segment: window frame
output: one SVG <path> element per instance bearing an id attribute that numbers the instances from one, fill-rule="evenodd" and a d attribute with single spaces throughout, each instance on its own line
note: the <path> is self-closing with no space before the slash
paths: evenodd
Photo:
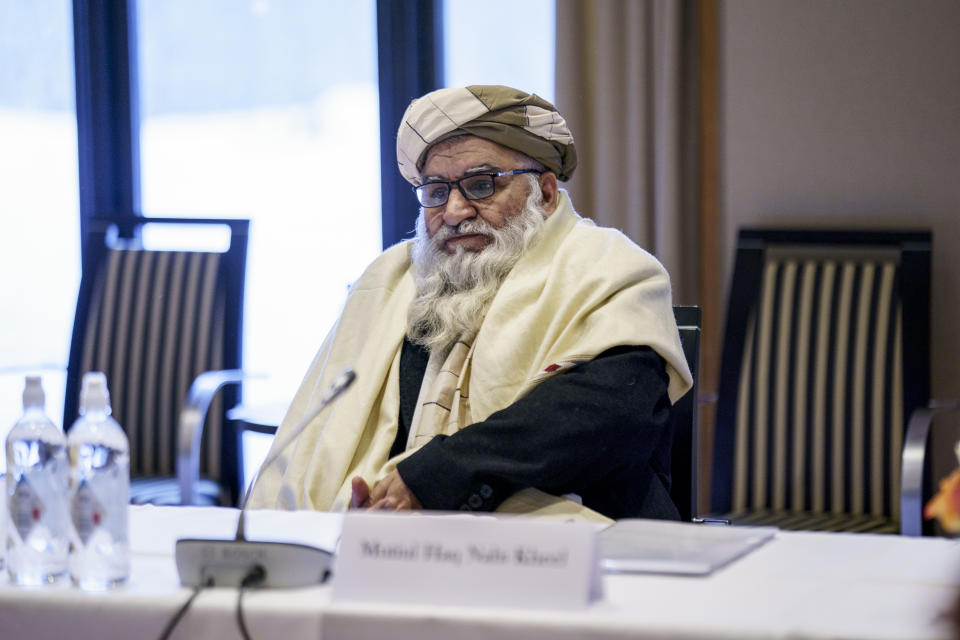
<path id="1" fill-rule="evenodd" d="M 137 75 L 137 37 L 135 0 L 73 0 L 81 244 L 91 218 L 101 214 L 141 217 L 140 186 L 139 103 Z M 418 210 L 395 163 L 396 126 L 410 100 L 441 86 L 443 77 L 442 0 L 410 0 L 402 3 L 376 0 L 379 79 L 382 210 L 381 214 L 383 247 L 387 247 L 407 237 L 413 229 Z M 81 246 L 81 262 L 85 260 L 85 250 Z"/>

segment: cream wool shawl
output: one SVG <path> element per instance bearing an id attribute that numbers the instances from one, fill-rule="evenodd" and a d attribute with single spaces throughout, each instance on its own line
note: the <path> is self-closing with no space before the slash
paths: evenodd
<path id="1" fill-rule="evenodd" d="M 500 287 L 460 367 L 458 388 L 467 388 L 469 403 L 461 402 L 453 424 L 422 426 L 419 408 L 410 432 L 449 433 L 483 419 L 521 398 L 542 381 L 617 345 L 649 345 L 666 361 L 671 403 L 686 393 L 692 383 L 673 316 L 669 277 L 659 262 L 616 230 L 599 227 L 576 214 L 564 190 L 556 209 Z M 374 261 L 351 289 L 342 314 L 320 348 L 277 434 L 275 446 L 317 405 L 321 394 L 345 367 L 354 367 L 358 379 L 339 401 L 319 415 L 259 479 L 249 501 L 252 508 L 343 510 L 349 505 L 351 477 L 362 476 L 371 486 L 416 448 L 388 460 L 398 427 L 400 352 L 406 329 L 407 311 L 416 294 L 409 256 L 410 240 L 390 248 Z M 599 515 L 571 501 L 528 488 L 504 502 L 500 510 L 567 517 Z"/>

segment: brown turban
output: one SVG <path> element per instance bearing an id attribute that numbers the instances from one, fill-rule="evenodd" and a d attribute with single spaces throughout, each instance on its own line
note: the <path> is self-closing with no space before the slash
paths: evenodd
<path id="1" fill-rule="evenodd" d="M 556 174 L 560 181 L 568 180 L 577 165 L 574 141 L 565 121 L 552 104 L 535 95 L 503 86 L 474 85 L 463 88 L 440 89 L 415 100 L 408 106 L 398 130 L 397 145 L 398 166 L 403 177 L 412 184 L 419 184 L 420 175 L 429 147 L 445 139 L 462 134 L 475 135 L 520 152 L 534 159 Z"/>

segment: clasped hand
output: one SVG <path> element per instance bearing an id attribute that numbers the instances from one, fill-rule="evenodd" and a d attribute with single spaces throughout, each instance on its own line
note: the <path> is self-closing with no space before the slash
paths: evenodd
<path id="1" fill-rule="evenodd" d="M 353 509 L 396 510 L 418 510 L 423 508 L 417 497 L 409 490 L 398 472 L 394 470 L 375 484 L 372 490 L 362 477 L 356 476 L 352 479 L 352 495 L 349 507 Z"/>

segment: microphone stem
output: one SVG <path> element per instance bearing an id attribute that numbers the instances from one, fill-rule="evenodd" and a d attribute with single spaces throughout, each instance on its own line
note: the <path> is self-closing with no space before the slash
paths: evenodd
<path id="1" fill-rule="evenodd" d="M 355 381 L 356 376 L 352 369 L 347 368 L 337 377 L 321 398 L 317 407 L 304 418 L 280 444 L 273 447 L 272 452 L 259 467 L 244 492 L 239 503 L 240 511 L 235 537 L 237 541 L 245 541 L 245 519 L 247 503 L 259 479 L 261 471 L 276 461 L 285 450 L 315 418 Z"/>

